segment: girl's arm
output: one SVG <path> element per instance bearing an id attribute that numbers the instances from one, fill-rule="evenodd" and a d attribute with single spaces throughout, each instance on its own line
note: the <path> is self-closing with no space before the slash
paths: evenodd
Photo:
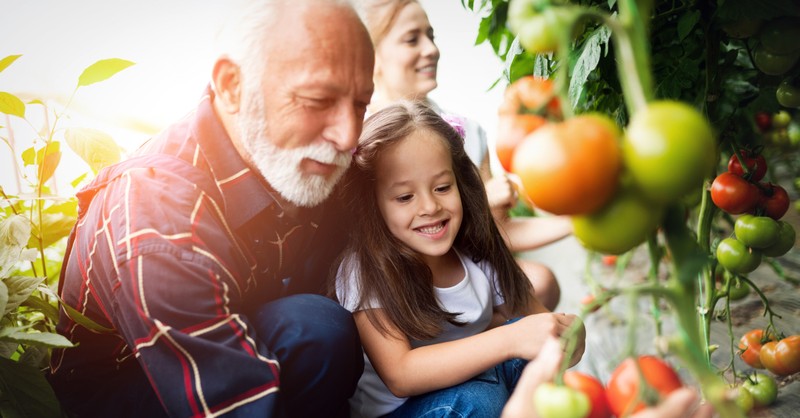
<path id="1" fill-rule="evenodd" d="M 457 340 L 412 349 L 407 337 L 398 338 L 399 332 L 392 327 L 389 335 L 383 335 L 372 324 L 364 311 L 358 311 L 354 316 L 365 352 L 382 380 L 395 396 L 408 397 L 459 384 L 504 361 L 513 358 L 534 359 L 547 335 L 560 336 L 575 319 L 575 315 L 555 314 L 549 313 L 527 316 L 514 323 L 494 328 L 473 336 Z M 387 321 L 379 308 L 375 313 L 380 320 Z"/>

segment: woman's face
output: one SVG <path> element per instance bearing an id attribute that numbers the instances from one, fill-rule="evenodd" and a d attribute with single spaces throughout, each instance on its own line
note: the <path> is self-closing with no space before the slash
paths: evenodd
<path id="1" fill-rule="evenodd" d="M 402 8 L 389 31 L 376 47 L 375 78 L 376 90 L 391 100 L 425 98 L 429 92 L 437 87 L 436 75 L 439 56 L 439 51 L 434 42 L 433 29 L 430 24 L 426 13 L 418 3 L 412 2 Z"/>

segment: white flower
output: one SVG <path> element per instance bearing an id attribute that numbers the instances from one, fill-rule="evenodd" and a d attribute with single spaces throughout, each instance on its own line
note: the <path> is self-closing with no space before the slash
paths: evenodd
<path id="1" fill-rule="evenodd" d="M 6 278 L 14 269 L 19 261 L 31 261 L 36 259 L 36 249 L 25 249 L 31 234 L 31 225 L 28 219 L 21 215 L 13 215 L 1 221 L 0 222 L 0 278 Z"/>

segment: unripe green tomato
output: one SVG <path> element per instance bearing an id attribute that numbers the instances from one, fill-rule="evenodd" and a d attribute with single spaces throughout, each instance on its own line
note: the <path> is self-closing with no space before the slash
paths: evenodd
<path id="1" fill-rule="evenodd" d="M 734 227 L 736 238 L 746 246 L 760 249 L 770 247 L 777 242 L 780 229 L 778 222 L 771 218 L 766 216 L 755 216 L 746 214 L 739 217 L 736 221 Z"/>
<path id="2" fill-rule="evenodd" d="M 571 25 L 574 23 L 576 15 L 574 8 L 566 6 L 547 8 L 539 14 L 530 17 L 518 24 L 518 28 L 516 32 L 520 43 L 526 50 L 532 53 L 548 53 L 557 50 L 564 32 L 571 30 Z M 574 36 L 569 39 L 574 39 Z"/>
<path id="3" fill-rule="evenodd" d="M 624 161 L 634 182 L 647 197 L 655 202 L 668 204 L 676 201 L 694 190 L 701 188 L 704 178 L 711 173 L 716 163 L 717 153 L 716 142 L 710 125 L 704 116 L 690 105 L 675 101 L 656 101 L 634 114 L 623 137 L 622 147 Z"/>
<path id="4" fill-rule="evenodd" d="M 790 147 L 794 148 L 798 148 L 800 145 L 800 122 L 792 120 L 787 128 L 787 134 L 789 142 Z"/>
<path id="5" fill-rule="evenodd" d="M 792 119 L 791 115 L 785 110 L 777 111 L 773 116 L 772 120 L 773 124 L 773 128 L 778 129 L 787 128 L 789 125 Z"/>
<path id="6" fill-rule="evenodd" d="M 735 238 L 726 238 L 720 242 L 716 250 L 716 255 L 719 263 L 727 270 L 735 274 L 746 274 L 752 272 L 761 264 L 762 254 L 757 250 L 747 247 Z"/>
<path id="7" fill-rule="evenodd" d="M 639 194 L 636 190 L 629 188 L 619 191 L 605 206 L 598 211 L 587 215 L 575 216 L 571 217 L 574 235 L 581 244 L 588 249 L 606 254 L 621 254 L 630 250 L 645 241 L 649 235 L 655 232 L 663 217 L 664 213 L 663 207 L 652 203 Z"/>
<path id="8" fill-rule="evenodd" d="M 800 57 L 800 53 L 795 52 L 785 55 L 775 54 L 761 47 L 757 47 L 753 54 L 753 58 L 756 68 L 765 74 L 777 76 L 787 73 L 797 62 Z"/>
<path id="9" fill-rule="evenodd" d="M 796 232 L 790 223 L 783 221 L 778 221 L 779 231 L 775 243 L 761 250 L 762 254 L 769 257 L 779 257 L 787 253 L 794 246 L 796 239 Z"/>
<path id="10" fill-rule="evenodd" d="M 736 278 L 732 278 L 731 281 L 728 296 L 731 301 L 740 300 L 746 297 L 750 292 L 750 286 L 745 282 Z"/>
<path id="11" fill-rule="evenodd" d="M 751 393 L 756 407 L 768 406 L 776 401 L 778 393 L 778 388 L 775 379 L 764 373 L 755 373 L 743 382 L 742 386 Z"/>
<path id="12" fill-rule="evenodd" d="M 791 84 L 788 77 L 780 83 L 776 91 L 776 98 L 779 104 L 782 106 L 790 108 L 796 108 L 800 107 L 800 88 L 799 88 Z"/>
<path id="13" fill-rule="evenodd" d="M 546 382 L 539 385 L 534 392 L 534 406 L 537 413 L 540 418 L 584 418 L 589 413 L 591 405 L 588 396 L 581 391 L 565 386 L 561 386 L 550 382 Z"/>
<path id="14" fill-rule="evenodd" d="M 726 23 L 720 27 L 729 37 L 737 39 L 745 39 L 757 34 L 763 23 L 763 20 L 759 19 L 748 19 L 746 18 L 731 22 Z"/>
<path id="15" fill-rule="evenodd" d="M 768 21 L 759 33 L 759 39 L 761 47 L 774 54 L 785 55 L 800 51 L 800 42 L 797 41 L 800 39 L 800 18 L 792 16 L 787 16 Z"/>
<path id="16" fill-rule="evenodd" d="M 741 386 L 739 386 L 733 389 L 736 391 L 735 402 L 739 407 L 745 414 L 749 413 L 754 407 L 754 399 L 750 391 Z"/>

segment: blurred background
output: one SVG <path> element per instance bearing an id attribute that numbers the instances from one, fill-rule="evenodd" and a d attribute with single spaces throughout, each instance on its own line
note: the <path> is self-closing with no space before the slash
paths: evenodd
<path id="1" fill-rule="evenodd" d="M 79 76 L 84 68 L 101 59 L 118 58 L 133 61 L 135 65 L 100 83 L 80 88 L 72 99 L 66 117 L 58 121 L 58 126 L 65 128 L 74 126 L 99 129 L 109 134 L 126 151 L 132 151 L 143 141 L 192 109 L 208 81 L 213 60 L 213 41 L 215 33 L 230 3 L 222 0 L 144 0 L 133 2 L 98 0 L 65 1 L 49 0 L 27 2 L 0 0 L 4 12 L 0 14 L 0 58 L 18 54 L 23 55 L 0 74 L 0 90 L 15 94 L 26 102 L 37 98 L 56 109 L 63 106 L 73 94 Z M 503 66 L 488 44 L 474 45 L 480 17 L 462 6 L 460 0 L 421 0 L 434 28 L 441 55 L 438 77 L 439 87 L 430 95 L 445 109 L 479 120 L 493 141 L 496 126 L 496 113 L 505 83 L 489 89 L 501 75 Z M 27 115 L 34 123 L 20 125 L 18 120 L 0 114 L 0 126 L 12 126 L 16 152 L 30 147 L 29 141 L 38 125 L 55 121 L 36 115 L 42 111 L 39 106 L 29 106 Z M 88 170 L 87 166 L 62 143 L 63 157 L 57 175 L 59 193 L 70 193 L 69 182 Z M 0 183 L 10 194 L 19 192 L 10 148 L 0 143 Z"/>

